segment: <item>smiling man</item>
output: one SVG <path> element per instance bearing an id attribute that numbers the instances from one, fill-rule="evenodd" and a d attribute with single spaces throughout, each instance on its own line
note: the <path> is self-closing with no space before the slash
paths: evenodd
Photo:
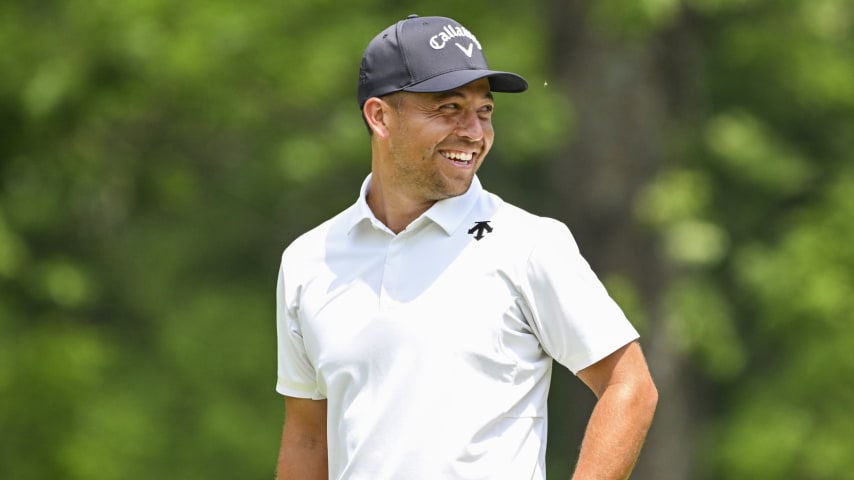
<path id="1" fill-rule="evenodd" d="M 494 104 L 488 79 L 483 78 L 446 92 L 415 94 L 404 92 L 393 93 L 384 99 L 374 97 L 366 101 L 364 110 L 373 133 L 372 144 L 374 155 L 372 165 L 373 176 L 368 191 L 367 202 L 378 219 L 397 234 L 413 220 L 431 207 L 435 202 L 466 193 L 492 144 L 494 135 L 491 120 Z"/>
<path id="2" fill-rule="evenodd" d="M 637 458 L 655 410 L 658 396 L 637 341 L 638 335 L 579 252 L 567 227 L 556 220 L 535 216 L 484 190 L 476 175 L 493 144 L 494 92 L 523 92 L 528 84 L 519 75 L 489 69 L 476 36 L 451 18 L 410 16 L 383 31 L 369 43 L 362 60 L 358 91 L 359 104 L 372 141 L 371 170 L 354 205 L 294 241 L 283 253 L 277 289 L 278 392 L 285 396 L 285 419 L 277 474 L 279 479 L 416 480 L 457 479 L 545 479 L 546 407 L 553 360 L 572 370 L 599 397 L 582 444 L 574 479 L 627 479 Z"/>

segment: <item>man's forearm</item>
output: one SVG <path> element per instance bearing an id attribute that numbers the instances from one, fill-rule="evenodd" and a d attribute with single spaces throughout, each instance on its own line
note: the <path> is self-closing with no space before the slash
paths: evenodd
<path id="1" fill-rule="evenodd" d="M 589 420 L 573 480 L 616 480 L 629 478 L 651 424 L 658 398 L 654 385 L 650 381 L 624 385 L 619 384 L 608 387 L 598 401 Z"/>

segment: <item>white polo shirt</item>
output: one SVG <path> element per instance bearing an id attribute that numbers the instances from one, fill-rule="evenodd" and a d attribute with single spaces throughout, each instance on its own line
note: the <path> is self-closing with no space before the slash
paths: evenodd
<path id="1" fill-rule="evenodd" d="M 567 227 L 556 220 L 534 216 L 483 190 L 477 178 L 465 195 L 438 202 L 396 236 L 374 217 L 365 200 L 370 176 L 363 183 L 360 198 L 353 206 L 294 241 L 283 254 L 277 290 L 278 392 L 289 396 L 328 400 L 329 478 L 350 480 L 539 479 L 545 478 L 546 406 L 553 358 L 575 373 L 639 337 L 585 261 Z"/>

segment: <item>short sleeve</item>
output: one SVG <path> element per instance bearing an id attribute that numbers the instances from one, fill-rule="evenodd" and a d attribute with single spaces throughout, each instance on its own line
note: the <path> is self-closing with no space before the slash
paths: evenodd
<path id="1" fill-rule="evenodd" d="M 571 370 L 574 374 L 607 356 L 623 346 L 638 338 L 638 334 L 581 254 L 577 245 L 569 230 L 563 223 L 549 219 L 543 219 L 542 232 L 532 250 L 525 268 L 526 272 L 521 290 L 528 309 L 530 325 L 546 353 Z"/>
<path id="2" fill-rule="evenodd" d="M 297 290 L 290 290 L 286 288 L 284 268 L 280 268 L 277 284 L 276 296 L 277 346 L 278 368 L 276 391 L 283 395 L 302 398 L 323 399 L 323 395 L 318 390 L 315 370 L 307 355 L 298 319 L 299 294 Z"/>

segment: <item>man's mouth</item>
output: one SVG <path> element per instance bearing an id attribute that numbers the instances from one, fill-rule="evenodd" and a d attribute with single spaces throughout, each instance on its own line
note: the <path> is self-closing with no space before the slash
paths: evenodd
<path id="1" fill-rule="evenodd" d="M 458 165 L 463 166 L 469 165 L 472 161 L 475 155 L 473 152 L 449 151 L 440 151 L 440 154 L 444 157 L 450 160 L 454 163 Z"/>

